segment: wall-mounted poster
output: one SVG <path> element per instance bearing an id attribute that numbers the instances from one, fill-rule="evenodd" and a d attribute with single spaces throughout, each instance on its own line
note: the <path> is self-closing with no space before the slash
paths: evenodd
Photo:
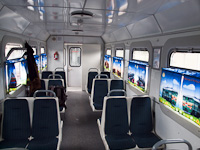
<path id="1" fill-rule="evenodd" d="M 113 74 L 117 76 L 118 77 L 123 78 L 123 58 L 117 57 L 113 57 Z"/>
<path id="2" fill-rule="evenodd" d="M 45 53 L 44 53 L 42 54 L 41 55 L 41 71 L 45 71 L 47 67 L 47 57 Z"/>
<path id="3" fill-rule="evenodd" d="M 25 85 L 27 81 L 27 61 L 23 58 L 18 58 L 20 59 L 7 60 L 6 63 L 6 82 L 7 94 L 11 92 L 11 91 L 15 91 L 16 90 L 18 86 L 23 85 Z"/>
<path id="4" fill-rule="evenodd" d="M 111 56 L 109 55 L 105 55 L 104 58 L 104 69 L 108 71 L 112 70 L 111 69 Z"/>
<path id="5" fill-rule="evenodd" d="M 188 71 L 181 69 L 179 69 L 163 68 L 161 77 L 160 96 L 159 101 L 168 106 L 179 113 L 180 114 L 196 123 L 196 124 L 200 126 L 200 73 L 193 71 Z"/>
<path id="6" fill-rule="evenodd" d="M 38 68 L 38 72 L 40 72 L 40 60 L 38 55 L 34 55 L 35 61 Z"/>
<path id="7" fill-rule="evenodd" d="M 160 67 L 160 60 L 161 48 L 154 48 L 153 53 L 153 68 L 155 69 L 159 69 Z"/>
<path id="8" fill-rule="evenodd" d="M 143 92 L 147 92 L 147 88 L 148 76 L 148 64 L 143 62 L 135 61 L 129 61 L 128 72 L 128 83 Z"/>

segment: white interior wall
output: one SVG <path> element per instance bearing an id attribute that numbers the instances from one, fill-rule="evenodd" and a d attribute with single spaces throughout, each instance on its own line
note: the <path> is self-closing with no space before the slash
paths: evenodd
<path id="1" fill-rule="evenodd" d="M 87 79 L 88 71 L 90 68 L 95 68 L 100 69 L 101 55 L 101 45 L 99 44 L 84 44 L 83 46 L 82 63 L 82 90 L 86 90 L 85 88 L 87 81 L 86 83 Z"/>
<path id="2" fill-rule="evenodd" d="M 167 67 L 167 59 L 168 53 L 171 47 L 185 47 L 187 46 L 200 47 L 200 41 L 199 43 L 200 35 L 200 31 L 196 31 L 198 32 L 189 32 L 177 34 L 171 34 L 163 36 L 158 36 L 147 38 L 142 38 L 124 41 L 122 42 L 130 46 L 132 42 L 136 43 L 138 42 L 139 43 L 145 41 L 150 41 L 152 45 L 152 47 L 156 47 L 160 46 L 163 47 L 161 54 L 162 58 L 161 59 L 161 68 L 163 67 Z M 200 138 L 198 137 L 187 129 L 182 126 L 178 123 L 163 113 L 158 103 L 155 107 L 156 117 L 156 131 L 159 136 L 163 139 L 181 138 L 189 141 L 192 145 L 194 150 L 196 150 L 200 147 L 200 143 L 199 142 Z M 159 101 L 159 92 L 160 86 L 161 72 L 162 70 L 151 69 L 151 71 L 149 93 L 150 96 L 154 96 L 156 101 Z M 180 144 L 174 145 L 175 144 L 170 144 L 169 143 L 168 148 L 174 148 L 174 146 L 178 147 L 180 149 L 187 150 L 188 148 L 184 144 Z M 128 96 L 131 96 L 137 94 L 128 86 L 126 86 Z M 117 43 L 109 43 L 105 45 L 115 44 L 118 44 L 119 42 Z M 179 120 L 181 118 L 179 117 L 175 119 Z M 149 56 L 152 58 L 152 55 Z M 136 93 L 139 94 L 141 93 Z"/>

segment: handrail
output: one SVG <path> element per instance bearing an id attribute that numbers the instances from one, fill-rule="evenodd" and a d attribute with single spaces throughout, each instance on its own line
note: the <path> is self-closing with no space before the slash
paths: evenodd
<path id="1" fill-rule="evenodd" d="M 39 93 L 48 92 L 53 94 L 53 97 L 57 97 L 56 96 L 55 92 L 54 92 L 50 90 L 38 90 L 34 92 L 33 97 L 36 98 L 36 95 Z"/>
<path id="2" fill-rule="evenodd" d="M 122 92 L 126 95 L 124 96 L 127 96 L 127 94 L 125 90 L 121 89 L 114 89 L 116 90 L 111 90 L 107 95 L 107 97 L 109 97 L 111 93 L 118 92 Z"/>
<path id="3" fill-rule="evenodd" d="M 96 68 L 91 68 L 87 71 L 90 72 L 90 70 L 94 69 L 95 70 L 98 72 L 98 69 Z"/>
<path id="4" fill-rule="evenodd" d="M 62 69 L 64 72 L 64 68 L 62 67 L 59 67 L 55 68 L 55 72 L 57 69 Z"/>
<path id="5" fill-rule="evenodd" d="M 152 146 L 152 150 L 157 150 L 158 147 L 164 144 L 168 144 L 179 143 L 183 143 L 187 144 L 188 148 L 188 150 L 192 150 L 192 146 L 187 140 L 183 139 L 168 139 L 164 140 L 160 140 L 159 142 L 155 143 L 153 147 Z"/>
<path id="6" fill-rule="evenodd" d="M 95 78 L 103 76 L 107 78 L 108 78 L 108 75 L 104 74 L 99 74 L 95 76 Z"/>
<path id="7" fill-rule="evenodd" d="M 49 80 L 51 76 L 54 77 L 55 80 L 55 76 L 61 77 L 59 78 L 62 79 L 62 76 L 58 74 L 52 75 L 54 74 L 50 74 L 48 77 Z"/>

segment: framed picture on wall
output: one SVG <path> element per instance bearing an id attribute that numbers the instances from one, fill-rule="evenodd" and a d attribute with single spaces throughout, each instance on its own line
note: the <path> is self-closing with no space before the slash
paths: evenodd
<path id="1" fill-rule="evenodd" d="M 159 47 L 155 47 L 154 49 L 153 47 L 153 68 L 156 69 L 160 69 L 160 61 L 161 49 L 163 48 Z"/>

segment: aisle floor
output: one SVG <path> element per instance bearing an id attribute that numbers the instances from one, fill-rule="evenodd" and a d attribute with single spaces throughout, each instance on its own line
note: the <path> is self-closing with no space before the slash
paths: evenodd
<path id="1" fill-rule="evenodd" d="M 60 150 L 103 150 L 105 149 L 102 141 L 100 135 L 98 127 L 96 120 L 101 117 L 101 113 L 99 112 L 93 112 L 90 106 L 89 101 L 88 95 L 86 92 L 80 91 L 70 91 L 66 93 L 68 94 L 67 104 L 67 109 L 65 113 L 62 117 L 64 121 L 63 128 L 63 137 L 61 145 Z"/>

